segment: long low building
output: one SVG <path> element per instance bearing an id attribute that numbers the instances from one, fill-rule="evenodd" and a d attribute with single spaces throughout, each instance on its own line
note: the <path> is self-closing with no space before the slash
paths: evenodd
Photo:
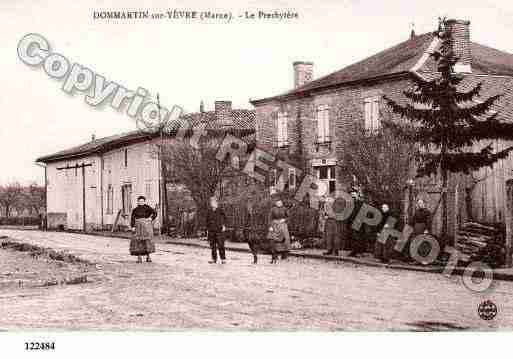
<path id="1" fill-rule="evenodd" d="M 45 165 L 45 173 L 47 220 L 48 228 L 57 229 L 90 230 L 109 229 L 115 224 L 124 227 L 129 226 L 130 214 L 135 205 L 138 195 L 144 195 L 147 199 L 147 203 L 158 210 L 157 227 L 162 221 L 163 215 L 161 178 L 160 171 L 161 166 L 158 154 L 159 136 L 142 131 L 126 133 L 97 139 L 93 137 L 90 142 L 46 156 L 40 157 L 35 161 Z M 203 111 L 183 116 L 195 126 L 201 121 L 212 125 L 211 129 L 222 131 L 229 129 L 235 129 L 243 135 L 250 135 L 254 133 L 254 111 L 233 109 L 230 101 L 216 101 L 214 111 Z"/>

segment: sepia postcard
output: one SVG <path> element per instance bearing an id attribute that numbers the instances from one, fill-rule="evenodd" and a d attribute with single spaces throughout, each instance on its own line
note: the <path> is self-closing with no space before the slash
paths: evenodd
<path id="1" fill-rule="evenodd" d="M 513 7 L 508 1 L 467 1 L 274 0 L 251 1 L 111 0 L 1 0 L 0 55 L 2 126 L 0 137 L 0 346 L 10 346 L 7 358 L 43 352 L 56 356 L 156 356 L 170 344 L 176 356 L 285 356 L 336 355 L 335 345 L 355 347 L 344 354 L 352 356 L 371 349 L 374 355 L 410 355 L 421 346 L 437 347 L 426 338 L 446 338 L 445 333 L 474 333 L 466 345 L 445 344 L 489 357 L 498 337 L 504 347 L 513 328 Z M 415 349 L 407 349 L 402 342 L 386 342 L 403 336 L 414 331 Z M 475 349 L 476 338 L 489 341 Z M 416 355 L 440 355 L 430 350 Z"/>

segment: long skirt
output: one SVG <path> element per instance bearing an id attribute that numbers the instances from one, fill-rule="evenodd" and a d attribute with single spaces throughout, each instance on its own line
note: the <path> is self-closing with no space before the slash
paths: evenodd
<path id="1" fill-rule="evenodd" d="M 276 252 L 286 252 L 290 251 L 290 237 L 286 221 L 273 220 L 271 224 L 274 234 L 272 237 L 274 248 Z"/>
<path id="2" fill-rule="evenodd" d="M 151 218 L 142 218 L 140 219 L 136 219 L 135 223 L 135 227 L 136 231 L 134 238 L 132 238 L 130 242 L 130 246 L 129 250 L 131 255 L 147 255 L 155 252 L 155 245 L 153 241 L 153 224 Z"/>
<path id="3" fill-rule="evenodd" d="M 336 219 L 329 218 L 325 222 L 325 228 L 323 235 L 327 250 L 330 251 L 337 251 L 341 249 L 341 231 L 340 227 L 342 227 L 342 223 L 335 220 Z"/>

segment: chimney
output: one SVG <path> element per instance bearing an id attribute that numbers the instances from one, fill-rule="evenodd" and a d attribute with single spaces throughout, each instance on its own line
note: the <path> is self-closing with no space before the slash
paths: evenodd
<path id="1" fill-rule="evenodd" d="M 200 105 L 200 113 L 204 113 L 205 112 L 204 109 L 204 104 L 203 100 L 201 100 Z"/>
<path id="2" fill-rule="evenodd" d="M 232 113 L 232 105 L 231 101 L 215 101 L 215 112 L 216 120 L 217 124 L 223 127 L 228 126 L 233 126 Z"/>
<path id="3" fill-rule="evenodd" d="M 470 28 L 469 30 L 470 21 L 451 19 L 445 21 L 445 26 L 446 30 L 450 31 L 452 39 L 452 45 L 455 56 L 458 57 L 458 61 L 454 67 L 454 71 L 457 72 L 471 73 L 472 57 L 470 45 Z"/>
<path id="4" fill-rule="evenodd" d="M 297 88 L 309 82 L 313 79 L 313 62 L 306 62 L 298 61 L 293 63 L 294 73 L 294 88 Z"/>
<path id="5" fill-rule="evenodd" d="M 94 133 L 91 135 L 91 142 L 95 142 L 96 141 L 96 137 Z"/>

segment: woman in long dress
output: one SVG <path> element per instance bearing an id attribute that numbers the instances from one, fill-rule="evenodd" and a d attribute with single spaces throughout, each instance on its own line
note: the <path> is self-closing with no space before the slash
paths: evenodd
<path id="1" fill-rule="evenodd" d="M 290 250 L 290 239 L 287 222 L 288 218 L 288 210 L 283 206 L 283 202 L 281 200 L 277 200 L 272 208 L 271 207 L 269 218 L 270 227 L 269 230 L 272 238 L 273 244 L 273 258 L 272 262 L 276 262 L 276 258 L 275 253 L 280 253 L 282 259 L 286 259 L 288 254 Z"/>
<path id="2" fill-rule="evenodd" d="M 133 209 L 131 217 L 131 226 L 133 231 L 135 231 L 135 236 L 131 239 L 129 251 L 131 255 L 137 256 L 137 263 L 142 263 L 142 259 L 141 256 L 146 256 L 146 261 L 151 262 L 150 254 L 155 252 L 155 245 L 153 241 L 153 222 L 157 215 L 156 211 L 153 208 L 146 204 L 146 200 L 144 196 L 138 196 L 138 203 L 137 207 Z"/>

